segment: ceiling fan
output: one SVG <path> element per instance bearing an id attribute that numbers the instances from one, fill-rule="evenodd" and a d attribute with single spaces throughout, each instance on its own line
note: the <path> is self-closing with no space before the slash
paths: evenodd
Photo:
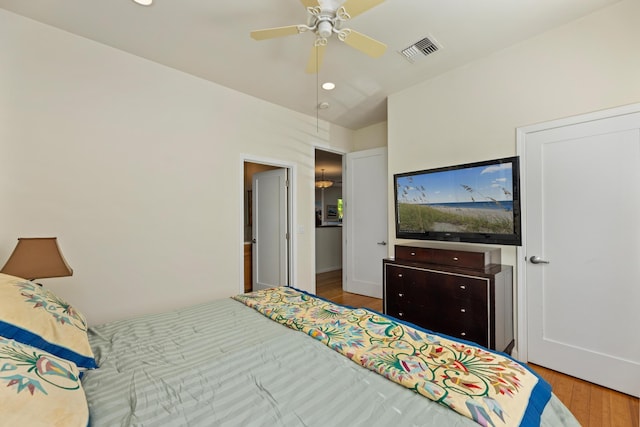
<path id="1" fill-rule="evenodd" d="M 261 40 L 303 33 L 309 31 L 314 32 L 316 36 L 308 62 L 306 70 L 307 73 L 316 73 L 319 69 L 330 37 L 335 33 L 339 40 L 356 49 L 374 58 L 380 57 L 386 50 L 386 45 L 361 33 L 348 28 L 343 28 L 346 21 L 380 4 L 385 0 L 300 0 L 307 10 L 308 15 L 307 24 L 295 25 L 258 30 L 250 32 L 251 37 L 256 40 Z"/>

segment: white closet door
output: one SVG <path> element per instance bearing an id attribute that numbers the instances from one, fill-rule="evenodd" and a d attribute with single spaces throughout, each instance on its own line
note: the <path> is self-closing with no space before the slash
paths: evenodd
<path id="1" fill-rule="evenodd" d="M 640 396 L 640 298 L 640 104 L 633 113 L 627 108 L 563 120 L 522 130 L 520 147 L 523 155 L 523 192 L 525 203 L 525 246 L 523 250 L 527 262 L 523 264 L 526 293 L 527 357 L 529 361 L 635 396 Z"/>

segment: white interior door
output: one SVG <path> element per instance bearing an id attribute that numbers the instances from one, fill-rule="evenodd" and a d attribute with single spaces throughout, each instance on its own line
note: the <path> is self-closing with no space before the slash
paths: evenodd
<path id="1" fill-rule="evenodd" d="M 253 202 L 253 236 L 252 240 L 253 248 L 253 291 L 279 286 L 285 286 L 289 284 L 288 277 L 288 230 L 287 169 L 276 169 L 253 174 L 252 192 Z"/>
<path id="2" fill-rule="evenodd" d="M 343 289 L 348 292 L 360 294 L 382 299 L 382 259 L 387 256 L 387 152 L 385 147 L 346 154 L 346 183 L 347 181 L 343 225 L 343 231 L 345 238 L 343 276 Z"/>
<path id="3" fill-rule="evenodd" d="M 523 192 L 526 202 L 525 245 L 523 249 L 527 262 L 523 264 L 526 293 L 528 361 L 636 396 L 640 396 L 640 285 L 640 103 L 633 112 L 626 108 L 559 121 L 526 129 L 521 134 L 519 149 L 523 155 Z"/>

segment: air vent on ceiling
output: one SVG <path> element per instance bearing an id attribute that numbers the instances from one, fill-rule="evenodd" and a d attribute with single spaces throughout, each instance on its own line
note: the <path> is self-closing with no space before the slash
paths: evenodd
<path id="1" fill-rule="evenodd" d="M 425 37 L 412 45 L 404 49 L 400 53 L 408 60 L 413 63 L 418 58 L 416 58 L 420 53 L 424 56 L 437 52 L 440 48 L 436 42 L 431 38 Z"/>

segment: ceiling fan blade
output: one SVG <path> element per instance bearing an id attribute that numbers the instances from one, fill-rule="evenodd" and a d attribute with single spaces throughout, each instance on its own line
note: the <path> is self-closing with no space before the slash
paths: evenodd
<path id="1" fill-rule="evenodd" d="M 321 45 L 317 46 L 313 46 L 309 58 L 306 70 L 307 73 L 311 74 L 315 74 L 320 69 L 326 49 L 326 45 Z"/>
<path id="2" fill-rule="evenodd" d="M 385 53 L 387 47 L 385 44 L 356 31 L 350 29 L 346 29 L 341 31 L 345 35 L 338 38 L 348 45 L 374 58 L 377 58 L 381 56 Z"/>
<path id="3" fill-rule="evenodd" d="M 374 7 L 380 4 L 386 0 L 346 0 L 342 6 L 350 17 L 353 18 Z"/>
<path id="4" fill-rule="evenodd" d="M 251 37 L 256 40 L 262 40 L 279 37 L 298 34 L 300 33 L 299 26 L 297 25 L 293 25 L 291 26 L 280 27 L 258 30 L 252 31 L 250 34 Z"/>
<path id="5" fill-rule="evenodd" d="M 301 2 L 305 8 L 314 7 L 320 6 L 319 5 L 318 0 L 301 0 Z"/>

